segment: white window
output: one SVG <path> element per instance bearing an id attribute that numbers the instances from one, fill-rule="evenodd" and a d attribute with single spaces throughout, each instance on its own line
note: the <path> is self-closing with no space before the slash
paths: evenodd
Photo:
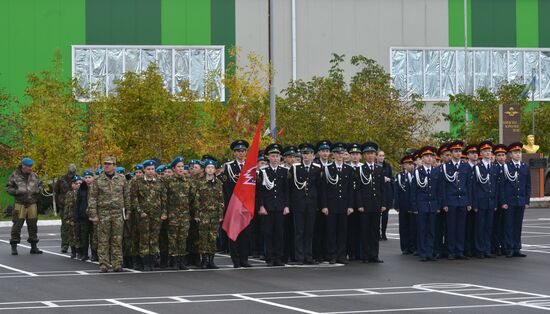
<path id="1" fill-rule="evenodd" d="M 402 97 L 409 98 L 414 92 L 427 101 L 448 101 L 448 94 L 466 93 L 471 94 L 483 86 L 495 92 L 501 84 L 507 82 L 513 82 L 523 84 L 530 84 L 535 77 L 535 100 L 550 101 L 550 49 L 489 48 L 467 48 L 467 59 L 464 48 L 390 48 L 390 70 L 393 86 L 400 90 Z"/>
<path id="2" fill-rule="evenodd" d="M 149 64 L 154 62 L 158 67 L 166 88 L 173 94 L 180 92 L 179 83 L 183 81 L 188 81 L 191 89 L 202 95 L 208 94 L 223 101 L 225 100 L 225 93 L 222 78 L 225 72 L 224 46 L 100 46 L 74 45 L 72 49 L 72 76 L 84 90 L 86 95 L 79 97 L 79 101 L 89 101 L 93 91 L 97 91 L 101 95 L 108 95 L 116 92 L 115 81 L 122 79 L 124 73 L 128 71 L 139 72 L 146 69 Z M 209 90 L 204 86 L 207 79 L 212 79 L 214 84 L 208 84 Z"/>

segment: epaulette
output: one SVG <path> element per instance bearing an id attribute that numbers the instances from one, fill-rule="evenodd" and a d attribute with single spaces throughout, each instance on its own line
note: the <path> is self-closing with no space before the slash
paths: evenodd
<path id="1" fill-rule="evenodd" d="M 291 169 L 286 165 L 280 165 L 278 166 L 284 168 L 288 170 Z"/>
<path id="2" fill-rule="evenodd" d="M 312 163 L 313 166 L 321 168 L 321 165 L 317 163 Z"/>
<path id="3" fill-rule="evenodd" d="M 260 170 L 264 170 L 264 169 L 268 168 L 268 165 L 263 165 L 265 166 L 260 167 Z"/>
<path id="4" fill-rule="evenodd" d="M 292 164 L 295 166 L 298 166 L 302 164 L 299 162 L 297 163 Z"/>

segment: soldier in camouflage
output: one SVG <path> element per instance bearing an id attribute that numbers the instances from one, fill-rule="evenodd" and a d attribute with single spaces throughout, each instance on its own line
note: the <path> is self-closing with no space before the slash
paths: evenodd
<path id="1" fill-rule="evenodd" d="M 67 192 L 65 196 L 63 214 L 62 218 L 63 222 L 69 226 L 69 231 L 67 236 L 68 244 L 71 250 L 70 257 L 73 259 L 77 257 L 77 247 L 80 247 L 79 242 L 78 225 L 79 221 L 75 217 L 75 209 L 77 196 L 77 192 L 82 182 L 82 177 L 75 175 L 71 181 L 71 190 Z"/>
<path id="2" fill-rule="evenodd" d="M 168 177 L 164 180 L 166 193 L 166 207 L 168 218 L 168 235 L 170 263 L 175 265 L 182 270 L 187 270 L 184 257 L 186 253 L 186 245 L 190 221 L 190 203 L 193 198 L 192 193 L 192 183 L 190 178 L 185 175 L 183 157 L 176 157 L 172 163 L 172 168 L 174 172 L 173 176 Z"/>
<path id="3" fill-rule="evenodd" d="M 167 213 L 164 205 L 166 196 L 165 187 L 160 177 L 156 174 L 153 160 L 148 160 L 143 163 L 144 171 L 144 176 L 135 180 L 132 198 L 135 200 L 135 208 L 139 216 L 138 226 L 140 235 L 139 248 L 145 271 L 152 271 L 154 268 L 154 263 L 159 252 L 159 238 L 161 222 L 167 219 Z"/>
<path id="4" fill-rule="evenodd" d="M 217 232 L 219 224 L 222 220 L 224 205 L 222 182 L 215 177 L 216 165 L 215 161 L 209 159 L 205 161 L 205 177 L 196 180 L 193 190 L 194 198 L 193 206 L 194 220 L 197 224 L 198 230 L 198 251 L 201 255 L 201 268 L 217 269 L 218 267 L 214 262 L 214 257 L 216 249 L 216 242 Z"/>
<path id="5" fill-rule="evenodd" d="M 73 178 L 76 174 L 76 167 L 74 164 L 70 164 L 68 167 L 67 173 L 63 176 L 55 183 L 54 188 L 54 195 L 57 209 L 61 218 L 61 225 L 60 229 L 61 239 L 61 252 L 65 254 L 68 250 L 70 237 L 72 236 L 70 230 L 72 227 L 63 219 L 64 215 L 65 204 L 66 194 L 73 189 L 71 187 Z"/>
<path id="6" fill-rule="evenodd" d="M 116 273 L 122 271 L 122 245 L 123 221 L 128 219 L 131 213 L 129 203 L 129 191 L 126 179 L 124 175 L 115 173 L 116 159 L 113 157 L 106 157 L 104 161 L 104 172 L 100 174 L 91 187 L 89 194 L 89 201 L 87 211 L 89 218 L 93 223 L 98 225 L 98 253 L 100 269 L 101 272 L 107 272 L 110 263 Z"/>
<path id="7" fill-rule="evenodd" d="M 31 245 L 30 254 L 42 254 L 42 251 L 38 249 L 37 222 L 38 218 L 37 213 L 37 201 L 40 194 L 43 190 L 43 183 L 36 173 L 32 172 L 33 160 L 29 158 L 23 158 L 19 167 L 10 176 L 6 185 L 6 192 L 15 197 L 15 204 L 12 216 L 13 225 L 11 231 L 11 237 L 10 242 L 12 255 L 18 255 L 17 246 L 21 239 L 21 230 L 26 220 L 29 237 L 27 240 Z"/>
<path id="8" fill-rule="evenodd" d="M 125 243 L 125 254 L 132 259 L 132 268 L 139 270 L 143 270 L 143 265 L 139 253 L 139 227 L 138 229 L 139 215 L 135 207 L 135 199 L 131 196 L 135 194 L 135 182 L 143 176 L 143 164 L 139 164 L 135 166 L 134 165 L 135 175 L 129 182 L 130 196 L 130 206 L 131 215 L 130 213 L 129 218 L 125 223 L 125 233 L 124 237 Z"/>

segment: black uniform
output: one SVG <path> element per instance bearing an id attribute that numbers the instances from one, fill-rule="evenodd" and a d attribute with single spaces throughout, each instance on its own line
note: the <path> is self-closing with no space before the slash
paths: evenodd
<path id="1" fill-rule="evenodd" d="M 356 194 L 356 208 L 364 207 L 364 212 L 360 213 L 361 229 L 361 243 L 362 253 L 361 255 L 363 262 L 379 262 L 378 256 L 379 254 L 379 232 L 381 208 L 385 206 L 387 210 L 391 206 L 386 195 L 386 187 L 384 179 L 384 170 L 382 166 L 378 164 L 370 164 L 366 163 L 355 171 L 355 178 L 357 189 Z"/>
<path id="2" fill-rule="evenodd" d="M 327 230 L 328 244 L 328 254 L 331 263 L 337 262 L 346 263 L 346 248 L 347 226 L 347 208 L 354 208 L 353 186 L 354 168 L 346 164 L 338 166 L 334 163 L 325 166 L 325 180 L 322 180 L 322 195 L 321 193 L 322 208 L 328 208 Z"/>
<path id="3" fill-rule="evenodd" d="M 285 207 L 288 207 L 288 170 L 282 166 L 278 166 L 274 169 L 270 165 L 260 170 L 257 184 L 259 184 L 258 193 L 259 205 L 264 207 L 268 214 L 262 218 L 262 228 L 264 232 L 264 241 L 266 256 L 266 262 L 277 266 L 282 264 L 281 260 L 283 252 L 283 238 L 284 218 L 283 211 Z"/>
<path id="4" fill-rule="evenodd" d="M 229 240 L 230 254 L 234 267 L 249 267 L 248 259 L 250 240 L 250 225 L 241 231 L 236 241 Z M 226 211 L 240 173 L 244 164 L 241 165 L 235 160 L 225 164 L 224 171 L 220 177 L 221 177 L 223 184 L 223 190 L 225 210 Z"/>
<path id="5" fill-rule="evenodd" d="M 289 189 L 290 209 L 294 215 L 295 237 L 295 254 L 297 263 L 313 264 L 312 245 L 316 214 L 318 211 L 318 198 L 322 174 L 321 167 L 319 164 L 313 163 L 306 165 L 302 162 L 291 167 L 289 171 L 288 180 Z"/>

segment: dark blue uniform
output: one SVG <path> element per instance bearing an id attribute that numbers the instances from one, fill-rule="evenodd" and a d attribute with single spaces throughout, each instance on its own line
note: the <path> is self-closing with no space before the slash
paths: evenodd
<path id="1" fill-rule="evenodd" d="M 399 213 L 399 224 L 400 246 L 403 254 L 410 254 L 416 251 L 416 219 L 417 213 L 414 213 L 411 206 L 411 185 L 414 179 L 414 174 L 406 171 L 402 171 L 395 176 L 394 183 L 394 207 Z"/>
<path id="2" fill-rule="evenodd" d="M 493 219 L 492 238 L 491 242 L 492 248 L 492 253 L 500 256 L 504 251 L 504 215 L 505 211 L 502 207 L 504 198 L 500 196 L 497 200 L 498 203 L 496 211 L 494 212 Z M 502 192 L 504 180 L 503 171 L 504 171 L 503 164 L 495 163 L 495 165 L 498 171 L 497 184 L 501 189 L 500 193 L 502 196 Z"/>
<path id="3" fill-rule="evenodd" d="M 493 221 L 493 215 L 499 203 L 498 198 L 500 194 L 499 179 L 499 166 L 486 162 L 482 161 L 474 167 L 474 174 L 472 182 L 472 208 L 477 211 L 476 215 L 475 236 L 475 249 L 479 257 L 487 257 L 491 256 L 491 241 Z"/>
<path id="4" fill-rule="evenodd" d="M 444 188 L 445 192 L 445 201 L 442 207 L 448 207 L 448 212 L 446 213 L 447 231 L 447 245 L 449 258 L 457 257 L 461 258 L 464 254 L 465 235 L 466 225 L 467 206 L 471 206 L 471 175 L 472 171 L 470 167 L 467 163 L 459 161 L 455 163 L 454 161 L 450 161 L 441 167 L 445 180 Z"/>
<path id="5" fill-rule="evenodd" d="M 502 174 L 503 178 L 503 203 L 509 206 L 504 211 L 504 219 L 505 223 L 504 234 L 504 246 L 507 257 L 520 254 L 521 244 L 521 234 L 525 205 L 529 205 L 531 192 L 531 179 L 529 166 L 522 162 L 517 163 L 509 162 L 504 165 L 504 170 Z"/>
<path id="6" fill-rule="evenodd" d="M 440 210 L 441 206 L 444 202 L 444 179 L 441 171 L 437 168 L 422 166 L 415 171 L 415 178 L 411 186 L 411 206 L 414 211 L 418 211 L 418 254 L 423 260 L 428 259 L 432 259 L 433 255 L 433 250 L 436 213 Z"/>

